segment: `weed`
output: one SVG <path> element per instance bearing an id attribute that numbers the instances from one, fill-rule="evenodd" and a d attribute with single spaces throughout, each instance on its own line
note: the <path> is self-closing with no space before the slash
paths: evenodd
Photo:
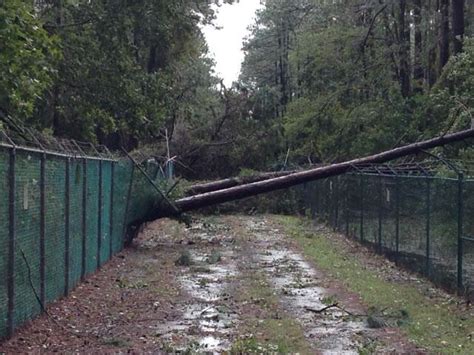
<path id="1" fill-rule="evenodd" d="M 297 321 L 287 317 L 284 313 L 279 312 L 279 302 L 278 297 L 274 294 L 273 289 L 261 272 L 256 272 L 251 274 L 246 275 L 245 282 L 239 295 L 239 301 L 252 304 L 259 309 L 258 318 L 252 317 L 245 319 L 243 326 L 245 333 L 252 335 L 246 339 L 237 341 L 232 348 L 231 353 L 241 354 L 252 353 L 264 354 L 269 353 L 299 353 L 303 354 L 310 353 L 309 349 L 309 345 L 305 339 L 303 330 Z"/>
<path id="2" fill-rule="evenodd" d="M 339 303 L 338 302 L 337 297 L 334 295 L 328 295 L 330 296 L 326 296 L 321 299 L 321 303 L 327 306 L 335 304 Z"/>
<path id="3" fill-rule="evenodd" d="M 107 346 L 111 346 L 119 348 L 126 348 L 131 346 L 131 345 L 128 340 L 117 338 L 112 338 L 108 339 L 103 340 L 103 344 Z"/>
<path id="4" fill-rule="evenodd" d="M 378 345 L 377 341 L 368 339 L 358 348 L 358 354 L 361 355 L 368 355 L 375 354 L 377 349 Z"/>
<path id="5" fill-rule="evenodd" d="M 210 253 L 212 254 L 206 259 L 207 263 L 211 264 L 215 264 L 219 263 L 222 259 L 222 257 L 220 253 L 216 250 L 214 250 Z"/>
<path id="6" fill-rule="evenodd" d="M 181 254 L 179 258 L 175 261 L 175 265 L 178 266 L 188 266 L 192 265 L 193 261 L 192 262 L 192 257 L 189 251 L 188 250 L 184 250 Z"/>
<path id="7" fill-rule="evenodd" d="M 277 345 L 271 344 L 264 344 L 259 342 L 255 337 L 250 337 L 252 338 L 237 340 L 232 346 L 230 353 L 233 354 L 254 354 L 275 353 L 281 353 L 281 352 Z"/>
<path id="8" fill-rule="evenodd" d="M 206 278 L 200 278 L 198 282 L 199 286 L 202 288 L 207 286 L 207 285 L 212 281 Z"/>
<path id="9" fill-rule="evenodd" d="M 203 273 L 208 274 L 212 273 L 212 271 L 209 267 L 205 266 L 198 266 L 200 265 L 192 267 L 192 272 L 195 273 Z"/>

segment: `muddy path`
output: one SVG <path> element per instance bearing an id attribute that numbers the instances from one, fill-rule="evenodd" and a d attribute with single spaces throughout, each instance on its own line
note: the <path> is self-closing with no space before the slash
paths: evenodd
<path id="1" fill-rule="evenodd" d="M 305 259 L 274 216 L 226 216 L 197 218 L 189 228 L 168 220 L 161 220 L 148 226 L 130 249 L 124 251 L 74 291 L 71 296 L 50 306 L 48 312 L 19 331 L 14 338 L 0 346 L 0 352 L 98 352 L 120 353 L 124 352 L 183 353 L 267 353 L 272 352 L 291 353 L 354 354 L 363 352 L 408 353 L 418 350 L 402 337 L 397 329 L 386 327 L 376 329 L 367 323 L 367 311 L 356 296 L 348 292 L 336 281 L 330 279 Z"/>

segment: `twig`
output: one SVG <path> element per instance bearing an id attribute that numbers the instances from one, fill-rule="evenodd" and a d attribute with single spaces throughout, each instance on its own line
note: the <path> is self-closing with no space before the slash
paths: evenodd
<path id="1" fill-rule="evenodd" d="M 334 304 L 329 305 L 321 309 L 316 309 L 309 307 L 305 307 L 306 310 L 316 314 L 320 314 L 329 309 L 334 308 L 338 309 L 344 312 L 353 317 L 367 317 L 367 315 L 365 314 L 355 314 L 351 312 L 340 306 L 339 305 L 338 303 L 334 303 Z"/>
<path id="2" fill-rule="evenodd" d="M 308 307 L 305 307 L 306 310 L 314 313 L 319 314 L 329 309 L 333 308 L 337 308 L 338 306 L 338 304 L 336 303 L 329 305 L 320 309 L 316 309 Z"/>
<path id="3" fill-rule="evenodd" d="M 30 286 L 36 299 L 39 304 L 42 311 L 54 324 L 64 331 L 78 337 L 82 337 L 82 335 L 71 331 L 62 325 L 55 319 L 51 316 L 51 315 L 47 310 L 40 297 L 33 283 L 31 272 L 31 268 L 28 261 L 26 256 L 22 248 L 19 248 L 21 254 L 27 268 L 28 278 Z"/>

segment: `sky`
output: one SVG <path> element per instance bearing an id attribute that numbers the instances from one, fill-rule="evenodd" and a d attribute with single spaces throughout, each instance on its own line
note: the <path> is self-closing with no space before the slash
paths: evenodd
<path id="1" fill-rule="evenodd" d="M 237 80 L 240 72 L 241 64 L 244 58 L 244 54 L 242 50 L 242 44 L 243 40 L 248 34 L 248 26 L 254 22 L 256 10 L 261 7 L 260 0 L 240 0 L 240 2 L 232 5 L 222 5 L 218 10 L 217 18 L 215 24 L 223 29 L 217 29 L 211 26 L 206 26 L 203 30 L 208 43 L 210 52 L 216 62 L 216 74 L 223 78 L 226 86 L 230 86 L 233 81 Z"/>

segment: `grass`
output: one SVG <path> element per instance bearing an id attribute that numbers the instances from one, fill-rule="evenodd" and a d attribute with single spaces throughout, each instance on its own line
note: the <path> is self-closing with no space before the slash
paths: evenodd
<path id="1" fill-rule="evenodd" d="M 349 251 L 330 240 L 330 233 L 322 232 L 311 232 L 311 227 L 309 221 L 294 217 L 278 217 L 289 235 L 295 239 L 306 256 L 313 261 L 330 276 L 343 282 L 349 290 L 358 293 L 367 306 L 379 309 L 387 309 L 392 312 L 405 312 L 411 320 L 400 325 L 403 332 L 416 344 L 430 351 L 438 353 L 453 353 L 474 354 L 474 316 L 470 315 L 468 310 L 462 311 L 455 303 L 446 299 L 438 300 L 429 298 L 421 293 L 419 288 L 412 285 L 400 283 L 396 284 L 385 280 L 382 275 L 375 270 L 368 268 L 361 259 Z"/>
<path id="2" fill-rule="evenodd" d="M 309 345 L 305 339 L 303 330 L 299 324 L 294 320 L 281 313 L 278 298 L 263 274 L 259 272 L 255 272 L 246 275 L 242 278 L 243 283 L 238 296 L 238 301 L 248 305 L 251 309 L 246 313 L 239 333 L 247 335 L 245 337 L 238 340 L 232 346 L 230 353 L 235 354 L 254 354 L 271 353 L 288 354 L 292 353 L 307 354 L 311 353 Z"/>
<path id="3" fill-rule="evenodd" d="M 120 348 L 126 348 L 131 346 L 131 344 L 129 341 L 129 340 L 117 338 L 109 338 L 111 339 L 107 339 L 103 340 L 103 344 L 107 346 L 115 347 Z"/>

